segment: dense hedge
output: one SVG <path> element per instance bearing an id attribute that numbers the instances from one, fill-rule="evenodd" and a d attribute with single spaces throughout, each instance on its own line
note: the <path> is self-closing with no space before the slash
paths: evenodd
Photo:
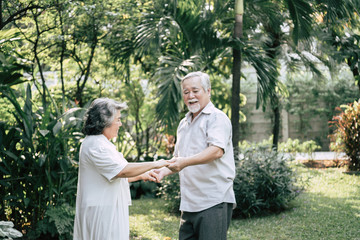
<path id="1" fill-rule="evenodd" d="M 257 147 L 250 148 L 242 153 L 236 169 L 236 177 L 234 181 L 234 189 L 236 197 L 237 205 L 236 209 L 234 211 L 234 216 L 249 217 L 253 215 L 268 211 L 275 212 L 280 211 L 286 208 L 291 200 L 292 200 L 300 193 L 301 188 L 297 183 L 299 180 L 294 169 L 289 166 L 289 160 L 284 155 L 259 146 Z"/>

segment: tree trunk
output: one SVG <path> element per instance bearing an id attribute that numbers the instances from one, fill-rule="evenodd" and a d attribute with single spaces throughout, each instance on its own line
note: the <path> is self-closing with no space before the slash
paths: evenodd
<path id="1" fill-rule="evenodd" d="M 240 125 L 240 88 L 241 66 L 241 50 L 239 49 L 233 48 L 233 67 L 232 72 L 233 76 L 232 87 L 231 112 L 231 118 L 233 137 L 232 139 L 234 150 L 236 160 L 238 155 L 238 150 L 240 139 L 240 131 L 239 133 Z M 240 39 L 242 37 L 243 25 L 243 0 L 235 0 L 235 20 L 234 33 L 233 37 L 236 39 Z"/>
<path id="2" fill-rule="evenodd" d="M 272 105 L 273 114 L 274 114 L 273 132 L 273 139 L 272 148 L 276 151 L 277 151 L 279 139 L 280 125 L 280 113 L 279 100 L 277 96 L 275 94 L 274 98 L 276 99 Z"/>

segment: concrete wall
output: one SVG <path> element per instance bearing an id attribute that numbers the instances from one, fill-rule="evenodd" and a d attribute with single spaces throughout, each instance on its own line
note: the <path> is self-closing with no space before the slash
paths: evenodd
<path id="1" fill-rule="evenodd" d="M 323 151 L 327 151 L 329 148 L 329 141 L 328 137 L 329 125 L 326 116 L 317 115 L 309 116 L 298 116 L 290 113 L 282 107 L 281 112 L 280 142 L 285 141 L 289 138 L 294 139 L 298 139 L 302 141 L 314 140 L 321 146 Z M 248 69 L 248 83 L 242 86 L 241 93 L 247 97 L 247 103 L 241 110 L 247 116 L 247 121 L 241 124 L 241 140 L 245 140 L 253 142 L 260 142 L 266 139 L 267 140 L 272 134 L 272 130 L 273 124 L 271 119 L 273 114 L 269 105 L 264 112 L 262 108 L 256 109 L 256 86 L 254 82 L 256 82 L 256 77 L 252 71 Z M 318 107 L 324 103 L 316 103 Z"/>

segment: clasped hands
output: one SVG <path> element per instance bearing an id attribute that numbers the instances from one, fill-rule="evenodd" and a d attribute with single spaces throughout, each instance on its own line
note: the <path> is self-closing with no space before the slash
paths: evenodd
<path id="1" fill-rule="evenodd" d="M 186 165 L 186 158 L 180 157 L 173 157 L 172 159 L 165 161 L 167 160 L 161 160 L 157 162 L 161 163 L 158 165 L 162 167 L 158 169 L 154 169 L 147 172 L 149 175 L 149 179 L 146 180 L 153 181 L 159 183 L 164 177 L 173 173 L 176 173 L 182 170 Z"/>

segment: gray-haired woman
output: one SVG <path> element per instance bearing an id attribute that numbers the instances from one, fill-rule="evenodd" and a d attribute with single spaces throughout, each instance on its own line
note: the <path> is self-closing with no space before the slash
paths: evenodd
<path id="1" fill-rule="evenodd" d="M 76 211 L 74 227 L 74 239 L 89 240 L 129 240 L 129 218 L 128 207 L 131 203 L 131 200 L 128 182 L 140 180 L 145 180 L 155 181 L 148 171 L 170 165 L 164 160 L 154 162 L 138 163 L 128 163 L 121 153 L 117 151 L 115 146 L 109 140 L 117 136 L 119 128 L 121 125 L 121 111 L 126 105 L 107 98 L 100 98 L 93 101 L 86 114 L 83 131 L 86 136 L 81 145 L 76 205 Z"/>

